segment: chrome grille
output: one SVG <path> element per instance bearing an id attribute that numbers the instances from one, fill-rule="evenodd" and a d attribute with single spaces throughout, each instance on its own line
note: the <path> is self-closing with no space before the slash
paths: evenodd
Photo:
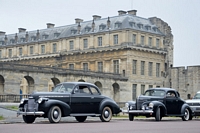
<path id="1" fill-rule="evenodd" d="M 33 112 L 38 110 L 38 104 L 36 103 L 34 99 L 30 99 L 29 97 L 28 104 L 28 111 Z"/>
<path id="2" fill-rule="evenodd" d="M 200 106 L 200 103 L 188 103 L 189 106 Z"/>

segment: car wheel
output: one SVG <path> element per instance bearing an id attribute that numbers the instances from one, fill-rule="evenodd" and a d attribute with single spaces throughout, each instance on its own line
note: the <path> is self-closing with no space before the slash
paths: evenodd
<path id="1" fill-rule="evenodd" d="M 109 122 L 111 120 L 112 116 L 112 112 L 111 108 L 106 106 L 106 107 L 103 108 L 100 118 L 102 122 Z"/>
<path id="2" fill-rule="evenodd" d="M 186 108 L 184 112 L 184 116 L 182 116 L 182 120 L 184 121 L 188 121 L 190 118 L 190 113 L 188 109 Z"/>
<path id="3" fill-rule="evenodd" d="M 132 121 L 134 120 L 134 115 L 133 114 L 129 114 L 129 120 Z"/>
<path id="4" fill-rule="evenodd" d="M 23 118 L 24 122 L 29 124 L 34 122 L 36 117 L 34 116 L 29 116 L 25 115 L 27 116 L 23 115 Z"/>
<path id="5" fill-rule="evenodd" d="M 161 120 L 160 111 L 160 107 L 157 107 L 156 114 L 155 115 L 155 119 L 156 121 L 160 121 Z"/>
<path id="6" fill-rule="evenodd" d="M 87 116 L 77 116 L 75 117 L 78 122 L 84 122 L 86 120 Z"/>
<path id="7" fill-rule="evenodd" d="M 62 114 L 60 107 L 56 106 L 52 106 L 49 111 L 48 114 L 48 118 L 50 123 L 58 123 L 60 121 Z"/>

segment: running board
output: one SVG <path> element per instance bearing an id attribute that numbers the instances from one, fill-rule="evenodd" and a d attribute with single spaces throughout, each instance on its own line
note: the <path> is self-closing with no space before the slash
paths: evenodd
<path id="1" fill-rule="evenodd" d="M 101 115 L 99 114 L 91 114 L 84 113 L 80 114 L 70 114 L 70 116 L 95 116 L 96 117 Z"/>

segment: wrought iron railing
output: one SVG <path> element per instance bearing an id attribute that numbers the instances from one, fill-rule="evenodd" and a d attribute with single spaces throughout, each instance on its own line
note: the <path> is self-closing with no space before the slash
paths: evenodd
<path id="1" fill-rule="evenodd" d="M 24 98 L 28 98 L 29 95 L 28 94 L 22 95 L 6 94 L 2 94 L 4 95 L 0 95 L 0 102 L 11 102 L 15 103 L 20 102 L 21 99 Z"/>

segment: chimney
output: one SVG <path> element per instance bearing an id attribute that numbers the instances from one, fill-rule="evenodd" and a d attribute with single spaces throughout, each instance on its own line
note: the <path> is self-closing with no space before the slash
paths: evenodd
<path id="1" fill-rule="evenodd" d="M 120 10 L 119 9 L 118 14 L 119 16 L 127 13 L 126 11 Z"/>
<path id="2" fill-rule="evenodd" d="M 6 32 L 0 31 L 0 36 L 3 35 L 5 35 Z"/>
<path id="3" fill-rule="evenodd" d="M 75 20 L 75 24 L 77 24 L 84 21 L 82 20 L 84 19 L 77 18 Z"/>
<path id="4" fill-rule="evenodd" d="M 19 33 L 24 32 L 26 32 L 26 29 L 24 28 L 18 28 Z"/>
<path id="5" fill-rule="evenodd" d="M 55 24 L 49 23 L 45 24 L 47 25 L 47 28 L 54 28 Z"/>
<path id="6" fill-rule="evenodd" d="M 93 17 L 93 20 L 97 20 L 101 19 L 101 16 L 95 15 L 91 16 Z"/>
<path id="7" fill-rule="evenodd" d="M 135 15 L 136 17 L 137 10 L 131 10 L 127 11 L 129 13 L 127 14 Z"/>

